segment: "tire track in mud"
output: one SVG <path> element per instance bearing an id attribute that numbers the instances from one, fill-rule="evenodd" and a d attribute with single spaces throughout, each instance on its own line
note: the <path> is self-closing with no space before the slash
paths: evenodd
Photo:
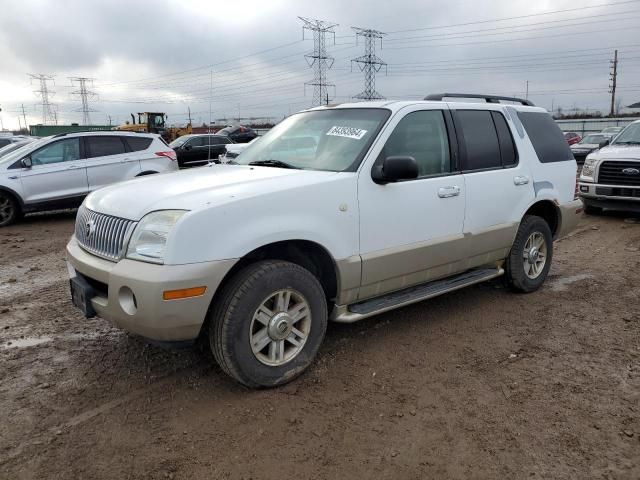
<path id="1" fill-rule="evenodd" d="M 24 259 L 18 259 L 0 268 L 0 304 L 6 303 L 18 296 L 27 294 L 36 290 L 47 288 L 56 283 L 66 281 L 68 273 L 65 266 L 64 252 L 52 252 Z"/>

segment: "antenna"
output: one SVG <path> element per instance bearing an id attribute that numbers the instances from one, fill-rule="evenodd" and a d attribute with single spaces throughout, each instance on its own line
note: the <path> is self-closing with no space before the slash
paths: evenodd
<path id="1" fill-rule="evenodd" d="M 380 44 L 382 48 L 382 37 L 387 34 L 376 30 L 351 27 L 356 33 L 356 43 L 359 37 L 365 38 L 365 54 L 361 56 L 351 60 L 352 64 L 357 63 L 361 71 L 363 71 L 365 80 L 364 91 L 353 97 L 357 99 L 368 100 L 384 99 L 384 97 L 376 91 L 375 84 L 375 74 L 380 71 L 383 65 L 386 69 L 387 63 L 377 56 L 375 52 L 376 41 L 380 38 Z"/>
<path id="2" fill-rule="evenodd" d="M 336 85 L 327 82 L 327 71 L 333 66 L 334 58 L 326 53 L 326 33 L 333 34 L 334 45 L 335 43 L 335 33 L 333 29 L 339 24 L 321 20 L 298 17 L 303 23 L 303 40 L 305 30 L 313 31 L 314 49 L 313 53 L 306 54 L 305 57 L 309 66 L 314 69 L 314 79 L 306 84 L 314 87 L 312 106 L 320 106 L 324 101 L 329 102 L 328 87 Z"/>

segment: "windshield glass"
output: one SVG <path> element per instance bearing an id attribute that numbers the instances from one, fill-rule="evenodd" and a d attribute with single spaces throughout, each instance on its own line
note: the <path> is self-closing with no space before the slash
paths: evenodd
<path id="1" fill-rule="evenodd" d="M 182 146 L 190 137 L 188 136 L 181 136 L 170 143 L 169 146 L 173 148 Z"/>
<path id="2" fill-rule="evenodd" d="M 7 145 L 1 148 L 0 149 L 0 157 L 2 157 L 7 154 L 9 153 L 18 150 L 30 142 L 27 141 L 23 141 L 25 142 L 18 142 Z"/>
<path id="3" fill-rule="evenodd" d="M 622 128 L 620 127 L 607 127 L 601 132 L 606 133 L 616 133 L 622 130 Z"/>
<path id="4" fill-rule="evenodd" d="M 252 164 L 266 162 L 273 166 L 280 166 L 284 163 L 293 168 L 342 172 L 356 170 L 370 145 L 391 112 L 385 109 L 357 108 L 353 109 L 334 109 L 303 112 L 289 117 L 274 127 L 257 142 L 246 148 L 236 160 L 238 164 Z"/>
<path id="5" fill-rule="evenodd" d="M 640 144 L 640 123 L 633 123 L 625 128 L 615 139 L 614 144 Z"/>
<path id="6" fill-rule="evenodd" d="M 0 162 L 4 163 L 7 162 L 9 163 L 22 158 L 24 156 L 30 152 L 47 143 L 54 137 L 50 136 L 48 137 L 44 137 L 30 142 L 18 149 L 8 153 L 0 158 Z"/>
<path id="7" fill-rule="evenodd" d="M 588 136 L 584 137 L 580 143 L 585 144 L 598 144 L 603 141 L 607 139 L 608 139 L 608 137 L 604 135 L 586 135 Z"/>

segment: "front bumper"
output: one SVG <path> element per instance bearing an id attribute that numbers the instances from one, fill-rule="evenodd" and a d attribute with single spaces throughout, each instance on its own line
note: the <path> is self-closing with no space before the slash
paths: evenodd
<path id="1" fill-rule="evenodd" d="M 73 236 L 67 246 L 67 258 L 70 276 L 80 274 L 94 286 L 96 294 L 91 300 L 91 304 L 98 316 L 112 322 L 118 327 L 135 334 L 158 341 L 178 341 L 193 340 L 198 336 L 214 294 L 225 276 L 236 262 L 236 259 L 181 265 L 159 265 L 124 259 L 116 263 L 99 258 L 84 251 Z M 207 289 L 203 295 L 179 300 L 163 300 L 163 291 L 175 290 L 206 285 Z"/>
<path id="2" fill-rule="evenodd" d="M 585 205 L 601 208 L 623 211 L 640 212 L 640 186 L 618 186 L 584 182 L 579 181 L 579 193 Z"/>
<path id="3" fill-rule="evenodd" d="M 583 211 L 583 205 L 582 201 L 578 199 L 565 204 L 559 205 L 561 217 L 560 225 L 555 238 L 561 238 L 565 236 L 575 229 L 579 223 L 580 217 Z"/>

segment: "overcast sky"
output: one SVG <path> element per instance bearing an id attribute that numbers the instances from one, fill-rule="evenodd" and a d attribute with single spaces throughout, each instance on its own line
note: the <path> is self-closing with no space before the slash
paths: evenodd
<path id="1" fill-rule="evenodd" d="M 17 128 L 23 103 L 29 124 L 42 123 L 42 110 L 36 92 L 39 83 L 30 81 L 28 73 L 53 75 L 49 86 L 59 123 L 81 122 L 80 103 L 68 77 L 82 76 L 94 78 L 90 100 L 92 124 L 123 123 L 132 111 L 166 111 L 172 124 L 185 123 L 189 107 L 195 123 L 208 122 L 210 100 L 212 118 L 262 116 L 276 118 L 312 105 L 312 88 L 303 85 L 314 77 L 303 55 L 313 50 L 312 36 L 307 33 L 303 41 L 301 16 L 336 22 L 335 37 L 327 36 L 328 53 L 336 58 L 328 79 L 337 86 L 329 91 L 336 101 L 344 102 L 364 89 L 363 74 L 349 60 L 363 54 L 363 41 L 356 42 L 351 26 L 377 29 L 387 33 L 376 53 L 389 65 L 376 76 L 376 89 L 387 98 L 420 98 L 430 92 L 461 91 L 524 96 L 529 80 L 529 98 L 538 105 L 608 111 L 609 62 L 615 48 L 620 49 L 618 87 L 623 106 L 640 100 L 640 0 L 537 0 L 325 0 L 321 1 L 247 0 L 236 2 L 215 0 L 149 1 L 2 0 L 0 11 L 0 115 L 5 128 Z"/>

